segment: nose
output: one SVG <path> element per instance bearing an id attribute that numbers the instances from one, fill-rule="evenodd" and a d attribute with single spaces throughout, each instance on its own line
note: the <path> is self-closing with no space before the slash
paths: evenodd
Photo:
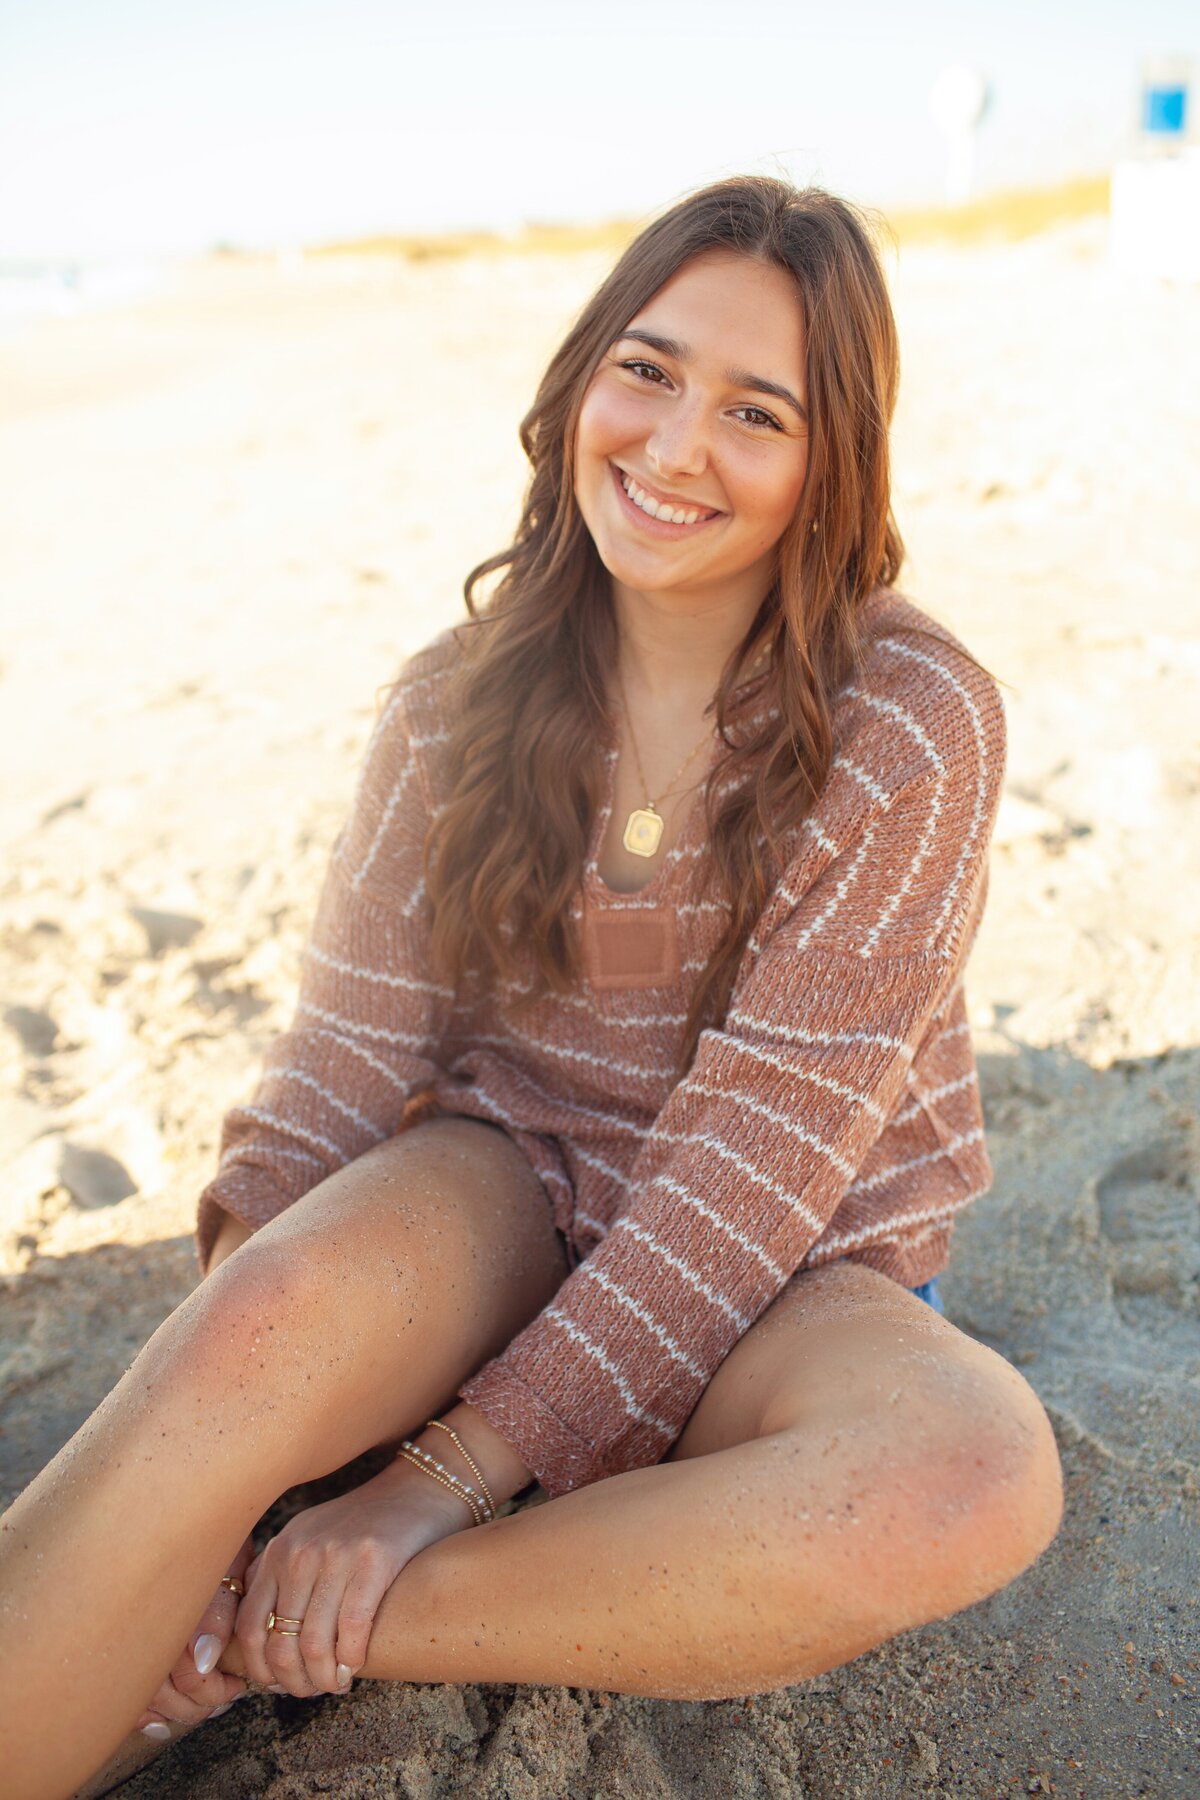
<path id="1" fill-rule="evenodd" d="M 646 442 L 646 452 L 656 474 L 667 484 L 677 477 L 695 476 L 704 472 L 709 462 L 708 432 L 702 399 L 698 396 L 694 402 L 683 400 L 663 410 Z"/>

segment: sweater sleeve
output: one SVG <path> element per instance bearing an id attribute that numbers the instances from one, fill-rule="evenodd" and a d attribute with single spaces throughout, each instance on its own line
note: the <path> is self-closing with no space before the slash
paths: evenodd
<path id="1" fill-rule="evenodd" d="M 808 826 L 746 949 L 722 1027 L 703 1031 L 692 1065 L 670 1095 L 639 1148 L 627 1184 L 625 1208 L 602 1243 L 567 1277 L 550 1305 L 459 1390 L 517 1449 L 551 1496 L 663 1458 L 723 1359 L 785 1285 L 824 1231 L 905 1088 L 906 1074 L 970 948 L 986 883 L 986 858 L 1003 775 L 1004 729 L 1000 696 L 989 679 L 935 727 L 910 718 L 913 735 L 895 755 L 894 718 L 876 716 L 882 728 L 830 771 L 850 800 L 821 814 L 841 820 L 835 841 L 826 826 Z"/>
<path id="2" fill-rule="evenodd" d="M 336 837 L 302 959 L 298 998 L 291 1024 L 265 1051 L 260 1079 L 250 1099 L 227 1113 L 220 1134 L 217 1172 L 199 1197 L 195 1244 L 202 1272 L 226 1213 L 256 1230 L 331 1174 L 396 1132 L 409 1099 L 438 1079 L 437 1055 L 453 990 L 430 979 L 423 853 L 428 807 L 416 737 L 407 722 L 404 679 L 378 717 L 360 768 L 350 812 Z"/>

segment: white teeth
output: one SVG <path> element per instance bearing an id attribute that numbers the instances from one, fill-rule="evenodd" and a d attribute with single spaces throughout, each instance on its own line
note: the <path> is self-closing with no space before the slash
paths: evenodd
<path id="1" fill-rule="evenodd" d="M 688 524 L 693 523 L 702 516 L 700 509 L 674 509 L 664 503 L 659 503 L 643 491 L 629 476 L 622 474 L 622 484 L 626 492 L 637 505 L 650 516 L 670 522 Z"/>

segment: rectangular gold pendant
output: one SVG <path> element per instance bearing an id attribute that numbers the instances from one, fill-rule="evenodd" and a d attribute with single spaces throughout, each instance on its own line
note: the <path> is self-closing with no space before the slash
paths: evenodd
<path id="1" fill-rule="evenodd" d="M 624 847 L 632 853 L 645 857 L 653 856 L 660 843 L 664 827 L 664 821 L 656 811 L 638 808 L 629 814 L 623 838 Z"/>

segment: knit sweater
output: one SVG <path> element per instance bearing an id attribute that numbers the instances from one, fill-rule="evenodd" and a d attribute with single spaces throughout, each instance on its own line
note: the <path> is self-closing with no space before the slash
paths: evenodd
<path id="1" fill-rule="evenodd" d="M 446 797 L 444 686 L 459 651 L 450 627 L 408 659 L 368 741 L 349 815 L 334 844 L 304 955 L 294 1022 L 268 1048 L 254 1095 L 224 1118 L 217 1171 L 200 1196 L 196 1242 L 202 1268 L 225 1211 L 256 1229 L 342 1166 L 431 1111 L 496 1121 L 539 1173 L 567 1247 L 568 1273 L 551 1303 L 458 1390 L 517 1450 L 551 1497 L 665 1456 L 724 1357 L 797 1271 L 849 1257 L 913 1288 L 945 1268 L 955 1215 L 992 1184 L 962 979 L 986 898 L 988 849 L 1006 761 L 1005 714 L 996 684 L 962 655 L 960 640 L 892 589 L 867 602 L 872 643 L 861 667 L 833 699 L 834 761 L 817 805 L 785 840 L 776 879 L 744 952 L 723 1023 L 704 1031 L 684 1079 L 672 1075 L 691 989 L 728 916 L 706 882 L 703 792 L 648 885 L 631 894 L 610 891 L 596 869 L 612 806 L 617 734 L 604 747 L 607 786 L 573 904 L 585 960 L 579 988 L 511 1016 L 512 987 L 439 981 L 431 972 L 422 849 L 426 826 Z M 729 732 L 773 706 L 760 676 L 740 690 Z"/>

